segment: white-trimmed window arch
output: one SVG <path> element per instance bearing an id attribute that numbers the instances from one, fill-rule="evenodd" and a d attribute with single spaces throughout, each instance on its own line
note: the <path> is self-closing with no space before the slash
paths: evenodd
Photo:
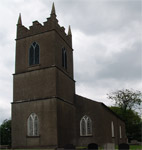
<path id="1" fill-rule="evenodd" d="M 92 136 L 92 122 L 91 118 L 86 115 L 85 115 L 81 118 L 80 123 L 80 136 Z"/>
<path id="2" fill-rule="evenodd" d="M 39 121 L 38 117 L 35 113 L 31 113 L 29 117 L 28 116 L 27 125 L 27 132 L 28 136 L 39 136 Z"/>

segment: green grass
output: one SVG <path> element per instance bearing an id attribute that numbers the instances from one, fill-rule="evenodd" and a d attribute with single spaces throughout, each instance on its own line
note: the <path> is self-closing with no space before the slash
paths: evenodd
<path id="1" fill-rule="evenodd" d="M 142 150 L 142 145 L 130 145 L 130 149 L 128 150 Z M 79 150 L 87 148 L 88 147 L 76 147 L 77 150 Z M 103 148 L 101 147 L 99 147 L 99 150 L 103 150 Z M 118 146 L 116 146 L 115 149 L 118 150 Z"/>
<path id="2" fill-rule="evenodd" d="M 142 150 L 142 145 L 130 145 L 130 149 L 128 150 Z M 53 149 L 26 149 L 27 150 L 55 150 Z M 77 150 L 79 150 L 87 148 L 88 147 L 76 147 Z M 12 150 L 26 150 L 24 149 L 11 149 Z M 102 146 L 101 149 L 99 146 L 99 150 L 103 150 Z M 118 146 L 114 147 L 118 150 Z M 5 149 L 6 150 L 11 150 L 9 149 Z M 1 149 L 0 150 L 5 150 L 3 149 Z"/>
<path id="3" fill-rule="evenodd" d="M 56 150 L 54 149 L 26 149 L 22 148 L 24 149 L 0 149 L 1 150 Z"/>
<path id="4" fill-rule="evenodd" d="M 142 150 L 142 145 L 130 145 L 130 149 L 135 150 Z"/>

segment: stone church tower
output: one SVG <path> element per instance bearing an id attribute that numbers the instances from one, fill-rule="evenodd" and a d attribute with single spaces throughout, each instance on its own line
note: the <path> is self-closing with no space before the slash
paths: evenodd
<path id="1" fill-rule="evenodd" d="M 54 148 L 63 147 L 67 144 L 72 144 L 76 146 L 86 146 L 90 143 L 96 143 L 102 146 L 107 143 L 119 144 L 120 143 L 126 142 L 125 125 L 123 121 L 106 106 L 102 103 L 94 101 L 78 95 L 75 92 L 75 85 L 73 69 L 73 59 L 72 36 L 70 26 L 68 30 L 68 34 L 65 33 L 65 29 L 59 25 L 56 16 L 55 8 L 53 3 L 51 14 L 43 26 L 38 21 L 34 21 L 32 26 L 28 29 L 22 25 L 22 20 L 20 14 L 17 26 L 16 51 L 16 55 L 15 72 L 13 78 L 14 89 L 13 91 L 12 114 L 12 148 Z"/>
<path id="2" fill-rule="evenodd" d="M 73 59 L 72 38 L 70 26 L 69 29 L 68 34 L 65 33 L 64 27 L 60 27 L 57 20 L 55 10 L 54 3 L 53 5 L 51 14 L 43 26 L 37 21 L 34 21 L 32 26 L 28 29 L 22 25 L 21 15 L 20 14 L 17 26 L 16 51 L 16 59 L 14 79 L 14 94 L 12 106 L 12 143 L 13 147 L 30 147 L 34 146 L 41 147 L 58 147 L 63 145 L 66 143 L 74 143 L 73 139 L 74 135 L 75 119 L 74 115 L 75 115 L 74 101 L 75 91 L 75 83 L 73 75 Z M 29 116 L 32 121 L 32 119 L 39 122 L 38 126 L 40 131 L 32 131 L 32 133 L 27 133 L 28 129 L 27 120 Z M 36 136 L 33 137 L 34 133 Z"/>

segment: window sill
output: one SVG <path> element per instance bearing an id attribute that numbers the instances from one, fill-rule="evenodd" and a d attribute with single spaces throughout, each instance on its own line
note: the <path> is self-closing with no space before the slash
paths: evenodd
<path id="1" fill-rule="evenodd" d="M 40 136 L 28 136 L 28 135 L 25 137 L 30 138 L 40 138 Z"/>
<path id="2" fill-rule="evenodd" d="M 29 65 L 28 68 L 30 68 L 40 66 L 40 64 L 36 64 L 32 65 Z"/>
<path id="3" fill-rule="evenodd" d="M 26 69 L 31 70 L 39 69 L 41 65 L 42 64 L 38 64 L 34 65 L 28 66 L 28 68 Z"/>
<path id="4" fill-rule="evenodd" d="M 68 69 L 62 66 L 63 71 L 68 72 Z"/>
<path id="5" fill-rule="evenodd" d="M 93 137 L 93 135 L 80 135 L 80 137 Z"/>

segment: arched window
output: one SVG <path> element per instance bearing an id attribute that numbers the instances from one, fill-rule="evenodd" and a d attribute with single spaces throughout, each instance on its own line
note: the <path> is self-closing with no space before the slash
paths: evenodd
<path id="1" fill-rule="evenodd" d="M 111 127 L 112 137 L 115 137 L 114 132 L 114 125 L 113 120 L 111 123 Z"/>
<path id="2" fill-rule="evenodd" d="M 91 136 L 92 134 L 92 120 L 89 118 L 91 117 L 89 117 L 85 115 L 85 117 L 84 115 L 80 121 L 80 135 L 83 136 Z"/>
<path id="3" fill-rule="evenodd" d="M 120 138 L 122 138 L 122 130 L 121 126 L 119 126 L 119 130 Z"/>
<path id="4" fill-rule="evenodd" d="M 27 134 L 28 132 L 28 136 L 38 136 L 39 134 L 39 123 L 38 116 L 34 113 L 32 113 L 28 118 L 27 123 L 28 129 L 27 127 L 28 131 Z"/>
<path id="5" fill-rule="evenodd" d="M 35 41 L 31 46 L 29 50 L 29 65 L 34 65 L 39 64 L 39 46 Z"/>
<path id="6" fill-rule="evenodd" d="M 65 48 L 62 48 L 62 65 L 66 70 L 67 68 L 67 53 Z"/>

